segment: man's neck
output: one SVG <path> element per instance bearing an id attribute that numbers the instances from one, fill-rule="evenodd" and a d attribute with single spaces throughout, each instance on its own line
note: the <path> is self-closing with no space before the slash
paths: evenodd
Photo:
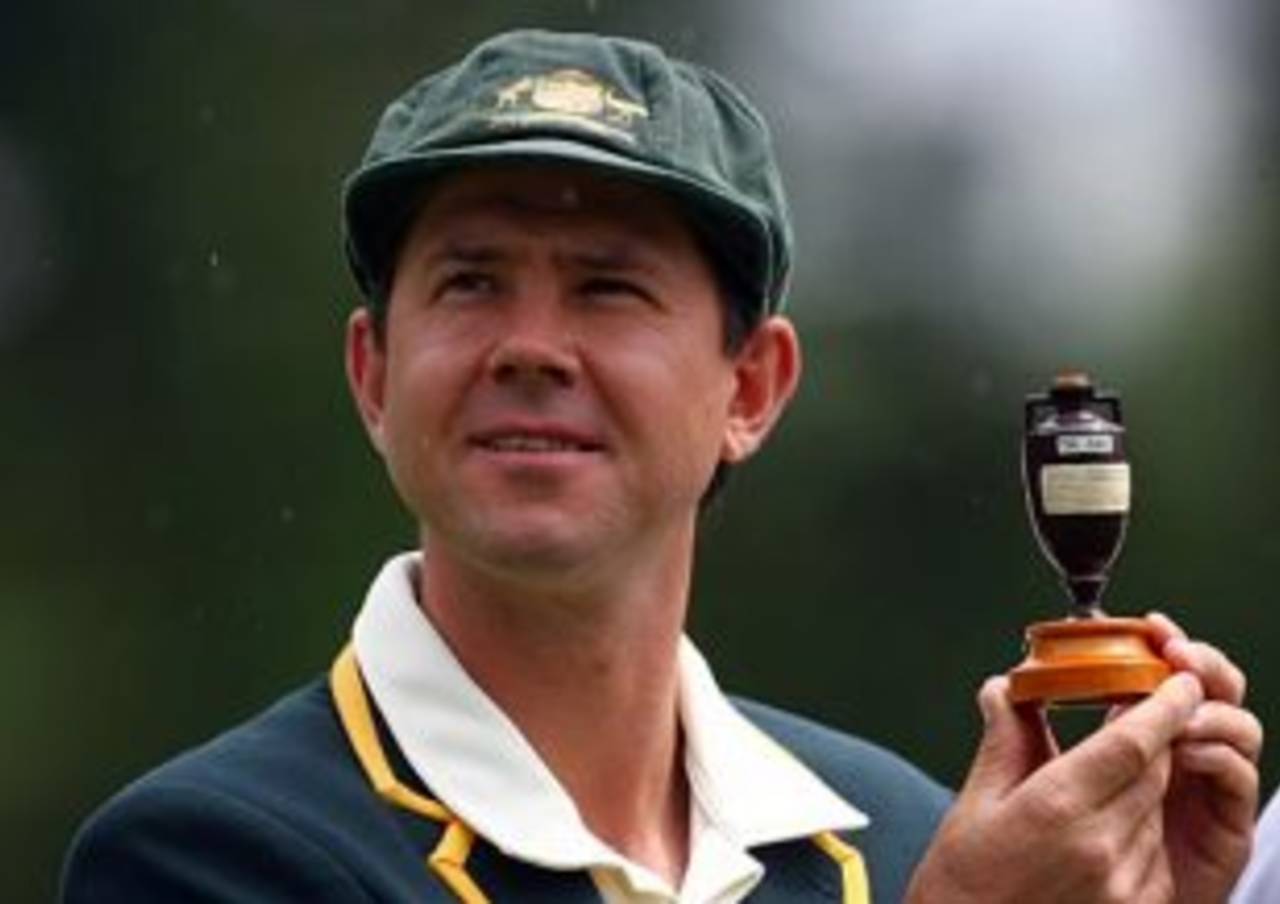
<path id="1" fill-rule="evenodd" d="M 678 708 L 678 651 L 688 594 L 691 560 L 672 567 L 637 570 L 646 579 L 610 582 L 607 596 L 589 591 L 574 593 L 515 584 L 459 566 L 457 560 L 435 546 L 424 558 L 418 601 L 473 679 L 519 728 L 574 801 L 586 825 L 618 851 L 678 886 L 688 859 L 690 795 L 684 771 Z"/>

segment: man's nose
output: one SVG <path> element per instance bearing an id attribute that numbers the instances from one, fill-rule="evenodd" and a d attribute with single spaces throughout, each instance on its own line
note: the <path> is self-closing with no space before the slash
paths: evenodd
<path id="1" fill-rule="evenodd" d="M 571 332 L 556 301 L 545 296 L 538 298 L 530 298 L 519 302 L 505 326 L 505 330 L 490 354 L 488 365 L 490 376 L 500 384 L 533 388 L 568 387 L 577 379 L 580 366 L 575 353 Z"/>

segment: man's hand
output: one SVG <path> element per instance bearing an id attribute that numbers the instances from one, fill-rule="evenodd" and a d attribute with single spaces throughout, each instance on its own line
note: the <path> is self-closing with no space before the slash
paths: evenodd
<path id="1" fill-rule="evenodd" d="M 1245 677 L 1221 652 L 1204 643 L 1190 641 L 1167 617 L 1150 616 L 1165 657 L 1178 671 L 1144 701 L 1114 712 L 1102 729 L 1061 755 L 1041 711 L 1012 707 L 1005 677 L 989 678 L 978 697 L 986 729 L 970 775 L 913 880 L 907 899 L 915 904 L 981 902 L 1098 902 L 1206 904 L 1225 901 L 1248 856 L 1258 793 L 1257 761 L 1263 735 L 1258 721 L 1242 707 Z"/>
<path id="2" fill-rule="evenodd" d="M 1223 653 L 1208 644 L 1191 640 L 1169 619 L 1159 614 L 1148 617 L 1161 638 L 1163 656 L 1177 669 L 1198 676 L 1206 698 L 1179 735 L 1173 749 L 1173 771 L 1164 807 L 1164 840 L 1178 902 L 1224 901 L 1243 869 L 1250 851 L 1258 801 L 1257 762 L 1262 748 L 1263 730 L 1257 719 L 1242 707 L 1246 688 L 1246 677 Z"/>

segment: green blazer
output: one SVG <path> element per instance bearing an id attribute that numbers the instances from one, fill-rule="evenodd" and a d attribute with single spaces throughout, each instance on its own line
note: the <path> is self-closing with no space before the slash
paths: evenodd
<path id="1" fill-rule="evenodd" d="M 459 894 L 427 860 L 448 846 L 446 823 L 393 804 L 376 792 L 354 751 L 327 683 L 317 679 L 250 721 L 156 769 L 112 798 L 86 822 L 74 839 L 64 867 L 60 894 L 66 904 L 138 904 L 142 902 L 458 902 Z M 863 855 L 875 904 L 897 902 L 950 800 L 950 793 L 903 760 L 869 743 L 758 703 L 735 701 L 745 715 L 871 818 L 871 826 L 843 837 Z M 600 896 L 586 872 L 554 872 L 514 860 L 465 830 L 464 878 L 493 902 L 599 902 Z M 842 874 L 832 856 L 807 839 L 755 848 L 752 853 L 766 865 L 766 877 L 747 899 L 752 902 L 842 901 Z M 375 710 L 372 728 L 395 779 L 429 799 Z"/>

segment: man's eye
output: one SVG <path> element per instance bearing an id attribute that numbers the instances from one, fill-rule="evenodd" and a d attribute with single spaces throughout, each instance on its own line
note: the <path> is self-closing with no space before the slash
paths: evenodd
<path id="1" fill-rule="evenodd" d="M 492 294 L 497 291 L 497 280 L 491 274 L 479 271 L 459 271 L 445 277 L 441 282 L 438 293 L 443 296 L 480 296 Z"/>
<path id="2" fill-rule="evenodd" d="M 649 300 L 649 293 L 639 284 L 630 280 L 614 277 L 594 277 L 585 281 L 582 287 L 583 293 L 594 298 L 622 300 L 628 298 L 633 298 L 643 300 Z"/>

